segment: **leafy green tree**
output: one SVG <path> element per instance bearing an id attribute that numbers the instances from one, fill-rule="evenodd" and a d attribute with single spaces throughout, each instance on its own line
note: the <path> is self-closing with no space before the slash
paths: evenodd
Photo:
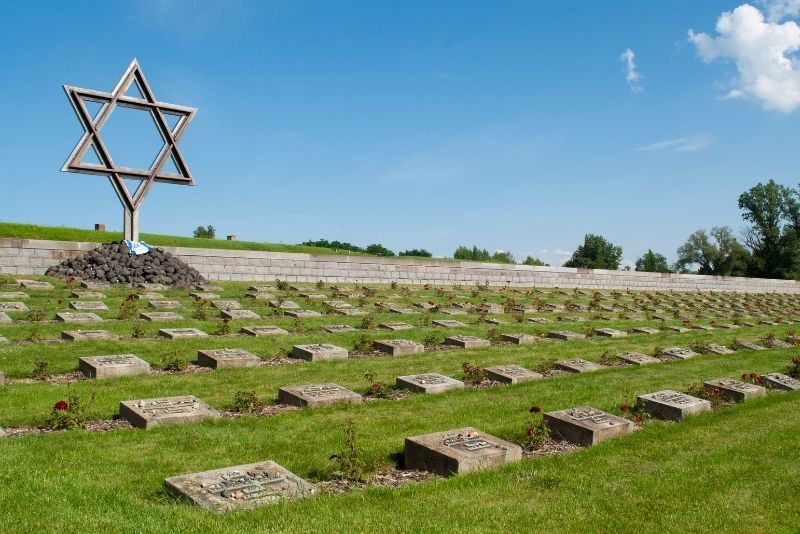
<path id="1" fill-rule="evenodd" d="M 497 251 L 491 256 L 491 261 L 501 263 L 515 263 L 514 255 L 509 252 L 505 251 Z"/>
<path id="2" fill-rule="evenodd" d="M 530 256 L 527 256 L 523 262 L 524 265 L 537 266 L 548 266 L 550 265 L 537 258 L 535 258 L 529 255 Z"/>
<path id="3" fill-rule="evenodd" d="M 372 244 L 366 247 L 365 252 L 368 254 L 376 256 L 387 257 L 395 256 L 395 253 L 387 248 L 380 244 Z"/>
<path id="4" fill-rule="evenodd" d="M 334 250 L 341 250 L 355 252 L 364 252 L 364 249 L 360 247 L 347 242 L 341 242 L 336 240 L 332 241 L 329 241 L 325 239 L 321 239 L 314 241 L 311 240 L 301 243 L 305 246 L 309 246 L 333 249 Z"/>
<path id="5" fill-rule="evenodd" d="M 731 229 L 726 226 L 712 228 L 710 235 L 704 230 L 698 230 L 690 235 L 677 252 L 678 257 L 674 268 L 675 272 L 695 272 L 698 274 L 736 276 L 743 276 L 747 275 L 751 257 L 750 252 L 740 243 L 736 239 Z M 696 271 L 690 269 L 696 267 Z"/>
<path id="6" fill-rule="evenodd" d="M 432 253 L 424 249 L 412 249 L 399 252 L 398 256 L 403 256 L 424 257 L 432 257 Z"/>
<path id="7" fill-rule="evenodd" d="M 653 272 L 666 273 L 671 272 L 665 256 L 659 253 L 653 252 L 650 248 L 642 257 L 641 257 L 636 260 L 635 269 L 636 271 L 647 272 Z"/>
<path id="8" fill-rule="evenodd" d="M 214 239 L 216 234 L 216 229 L 211 225 L 206 226 L 208 227 L 198 226 L 194 231 L 194 238 L 205 238 Z"/>
<path id="9" fill-rule="evenodd" d="M 798 210 L 796 198 L 797 192 L 788 187 L 777 184 L 774 180 L 770 180 L 765 184 L 758 184 L 740 195 L 738 202 L 739 207 L 743 212 L 743 218 L 751 224 L 745 235 L 745 241 L 752 251 L 752 262 L 750 271 L 752 275 L 774 278 L 784 277 L 791 270 L 797 242 L 797 234 Z M 792 226 L 787 233 L 784 226 Z M 789 225 L 785 223 L 789 218 Z"/>
<path id="10" fill-rule="evenodd" d="M 457 259 L 469 261 L 491 261 L 491 256 L 486 249 L 479 249 L 475 246 L 471 249 L 465 246 L 458 246 L 454 254 L 454 259 Z"/>
<path id="11" fill-rule="evenodd" d="M 570 267 L 600 269 L 605 269 L 614 270 L 618 269 L 622 258 L 622 248 L 613 244 L 600 235 L 587 234 L 584 239 L 584 243 L 576 248 L 571 257 L 563 266 Z"/>

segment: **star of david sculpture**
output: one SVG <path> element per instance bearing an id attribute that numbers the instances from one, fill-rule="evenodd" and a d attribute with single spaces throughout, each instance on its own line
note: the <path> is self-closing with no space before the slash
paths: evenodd
<path id="1" fill-rule="evenodd" d="M 195 185 L 194 180 L 178 147 L 178 142 L 198 109 L 157 101 L 136 59 L 134 58 L 111 93 L 68 86 L 63 86 L 68 98 L 84 130 L 83 135 L 62 167 L 61 171 L 98 175 L 108 177 L 124 209 L 124 239 L 138 242 L 139 232 L 138 210 L 155 181 L 181 185 Z M 101 129 L 117 106 L 138 110 L 150 115 L 163 142 L 162 147 L 148 169 L 121 167 L 115 164 L 101 136 Z M 131 195 L 125 183 L 125 179 L 139 180 L 139 184 Z M 99 110 L 93 115 L 87 107 L 86 102 L 101 104 Z M 90 151 L 95 155 L 98 163 L 83 161 Z M 138 91 L 137 96 L 129 96 L 128 92 L 134 86 Z M 168 117 L 174 121 L 174 125 L 169 124 Z M 166 168 L 169 162 L 173 163 L 170 168 Z"/>

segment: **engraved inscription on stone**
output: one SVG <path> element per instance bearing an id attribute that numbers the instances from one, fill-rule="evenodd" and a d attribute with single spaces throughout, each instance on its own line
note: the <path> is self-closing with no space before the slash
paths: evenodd
<path id="1" fill-rule="evenodd" d="M 678 347 L 672 347 L 661 350 L 661 356 L 666 357 L 670 359 L 678 359 L 683 360 L 691 358 L 697 356 L 697 353 L 690 350 Z"/>
<path id="2" fill-rule="evenodd" d="M 158 321 L 167 321 L 180 320 L 184 319 L 184 317 L 174 312 L 143 312 L 140 314 L 140 318 L 153 322 Z"/>
<path id="3" fill-rule="evenodd" d="M 616 329 L 608 328 L 600 328 L 595 330 L 596 335 L 603 337 L 610 337 L 614 338 L 621 337 L 626 337 L 627 333 Z"/>
<path id="4" fill-rule="evenodd" d="M 268 302 L 271 307 L 278 309 L 300 309 L 300 306 L 296 303 L 290 300 L 272 300 Z"/>
<path id="5" fill-rule="evenodd" d="M 331 333 L 352 332 L 357 330 L 349 325 L 329 325 L 322 328 L 327 332 Z"/>
<path id="6" fill-rule="evenodd" d="M 481 432 L 471 426 L 452 430 L 419 436 L 407 437 L 405 441 L 404 464 L 409 469 L 429 471 L 444 476 L 500 466 L 505 463 L 520 460 L 523 452 L 519 446 Z"/>
<path id="7" fill-rule="evenodd" d="M 178 309 L 182 308 L 182 304 L 178 301 L 158 300 L 152 300 L 148 302 L 150 308 L 157 309 L 168 309 L 166 310 L 174 309 Z"/>
<path id="8" fill-rule="evenodd" d="M 233 320 L 254 319 L 260 319 L 260 316 L 256 313 L 250 310 L 242 309 L 231 309 L 227 310 L 220 310 L 220 317 L 223 319 Z"/>
<path id="9" fill-rule="evenodd" d="M 555 364 L 555 368 L 563 371 L 580 373 L 600 370 L 605 368 L 604 366 L 579 358 L 557 361 Z"/>
<path id="10" fill-rule="evenodd" d="M 242 306 L 238 301 L 234 300 L 212 300 L 210 305 L 214 308 L 222 310 L 227 310 L 240 309 Z"/>
<path id="11" fill-rule="evenodd" d="M 648 327 L 635 327 L 631 329 L 631 333 L 632 332 L 636 334 L 647 334 L 651 335 L 660 333 L 661 331 L 659 329 Z"/>
<path id="12" fill-rule="evenodd" d="M 345 359 L 349 356 L 347 349 L 331 344 L 310 344 L 306 345 L 295 345 L 292 349 L 292 356 L 301 359 L 308 361 L 321 361 L 339 359 Z"/>
<path id="13" fill-rule="evenodd" d="M 67 323 L 78 323 L 101 322 L 104 320 L 94 313 L 84 312 L 60 312 L 56 313 L 56 317 L 59 321 Z"/>
<path id="14" fill-rule="evenodd" d="M 27 311 L 30 309 L 22 302 L 0 302 L 0 311 L 5 312 L 22 312 Z"/>
<path id="15" fill-rule="evenodd" d="M 7 324 L 12 323 L 12 319 L 4 312 L 0 312 L 0 324 Z"/>
<path id="16" fill-rule="evenodd" d="M 306 318 L 317 317 L 321 316 L 321 313 L 313 310 L 293 309 L 287 309 L 284 313 L 287 317 L 302 318 Z"/>
<path id="17" fill-rule="evenodd" d="M 328 383 L 326 384 L 312 384 L 308 385 L 283 387 L 279 389 L 278 395 L 278 399 L 280 403 L 303 407 L 315 407 L 328 405 L 342 402 L 347 403 L 362 403 L 362 396 L 336 384 Z"/>
<path id="18" fill-rule="evenodd" d="M 170 339 L 178 339 L 196 337 L 206 337 L 208 334 L 196 328 L 182 328 L 180 329 L 159 329 L 158 335 Z"/>
<path id="19" fill-rule="evenodd" d="M 196 504 L 217 513 L 222 513 L 232 509 L 246 509 L 278 502 L 284 499 L 301 497 L 312 494 L 315 490 L 313 486 L 271 460 L 197 473 L 173 477 L 165 479 L 165 488 L 175 496 L 188 498 Z"/>
<path id="20" fill-rule="evenodd" d="M 424 351 L 424 345 L 413 341 L 401 339 L 395 339 L 393 340 L 377 340 L 373 342 L 373 346 L 378 350 L 393 356 L 423 353 Z"/>
<path id="21" fill-rule="evenodd" d="M 586 335 L 570 331 L 552 331 L 547 334 L 548 338 L 560 340 L 565 340 L 584 339 Z"/>
<path id="22" fill-rule="evenodd" d="M 387 323 L 381 323 L 377 326 L 380 328 L 386 329 L 394 331 L 413 329 L 413 326 L 403 322 L 389 322 Z"/>
<path id="23" fill-rule="evenodd" d="M 502 334 L 501 339 L 502 341 L 520 345 L 536 343 L 542 339 L 536 336 L 522 333 L 513 333 L 509 334 Z"/>
<path id="24" fill-rule="evenodd" d="M 713 388 L 718 388 L 722 391 L 723 395 L 738 402 L 741 402 L 752 398 L 766 396 L 767 392 L 765 387 L 758 385 L 727 378 L 722 378 L 703 382 L 705 386 Z"/>
<path id="25" fill-rule="evenodd" d="M 800 380 L 796 379 L 784 374 L 778 373 L 771 373 L 762 375 L 762 381 L 769 387 L 775 389 L 787 391 L 800 389 Z"/>
<path id="26" fill-rule="evenodd" d="M 624 352 L 617 355 L 619 359 L 626 363 L 638 365 L 643 365 L 655 363 L 660 363 L 661 360 L 641 353 L 633 352 Z"/>
<path id="27" fill-rule="evenodd" d="M 102 330 L 78 330 L 76 331 L 63 331 L 61 335 L 63 339 L 70 341 L 95 340 L 102 339 L 111 340 L 115 340 L 119 339 L 119 336 L 108 331 Z"/>
<path id="28" fill-rule="evenodd" d="M 553 435 L 570 442 L 586 446 L 617 436 L 629 434 L 633 431 L 633 422 L 601 411 L 590 407 L 586 406 L 553 412 L 544 414 L 544 422 L 548 427 Z"/>
<path id="29" fill-rule="evenodd" d="M 25 299 L 29 298 L 29 294 L 22 292 L 0 292 L 0 300 L 8 300 Z"/>
<path id="30" fill-rule="evenodd" d="M 75 310 L 92 311 L 99 311 L 108 310 L 107 305 L 102 302 L 98 301 L 70 301 L 70 308 Z"/>
<path id="31" fill-rule="evenodd" d="M 241 332 L 248 335 L 255 336 L 284 335 L 288 335 L 288 331 L 278 327 L 274 326 L 250 326 L 246 327 L 242 327 Z"/>
<path id="32" fill-rule="evenodd" d="M 454 346 L 462 348 L 470 348 L 487 347 L 491 345 L 490 341 L 486 339 L 482 339 L 477 337 L 464 335 L 454 336 L 446 337 L 444 341 L 446 345 Z"/>
<path id="33" fill-rule="evenodd" d="M 679 421 L 686 417 L 711 410 L 711 403 L 707 400 L 702 399 L 670 390 L 665 390 L 654 393 L 637 396 L 637 402 L 649 413 L 657 417 L 668 420 Z"/>

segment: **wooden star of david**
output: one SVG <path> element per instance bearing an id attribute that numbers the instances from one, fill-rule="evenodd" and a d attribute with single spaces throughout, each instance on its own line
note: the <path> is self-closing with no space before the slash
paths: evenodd
<path id="1" fill-rule="evenodd" d="M 74 87 L 65 85 L 64 89 L 75 112 L 85 131 L 80 140 L 62 167 L 61 171 L 108 176 L 127 214 L 134 216 L 155 181 L 183 185 L 194 185 L 194 181 L 177 144 L 198 109 L 159 102 L 155 98 L 136 59 L 133 60 L 111 93 Z M 118 167 L 114 162 L 100 134 L 102 128 L 117 105 L 149 113 L 164 143 L 149 169 Z M 133 194 L 129 193 L 124 178 L 141 180 Z M 84 163 L 83 158 L 90 149 L 94 151 L 99 163 Z M 102 104 L 99 110 L 93 118 L 86 105 L 86 101 Z M 141 97 L 126 95 L 132 84 L 136 86 Z M 169 159 L 178 173 L 163 170 Z M 167 120 L 167 116 L 177 120 L 172 128 Z"/>

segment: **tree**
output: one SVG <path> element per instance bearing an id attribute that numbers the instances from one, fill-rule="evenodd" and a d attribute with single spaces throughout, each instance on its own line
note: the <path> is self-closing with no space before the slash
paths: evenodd
<path id="1" fill-rule="evenodd" d="M 584 239 L 584 243 L 576 248 L 571 257 L 563 266 L 570 267 L 615 270 L 619 268 L 620 262 L 622 258 L 622 248 L 614 245 L 601 236 L 592 234 L 587 234 Z"/>
<path id="2" fill-rule="evenodd" d="M 398 253 L 398 256 L 427 257 L 432 257 L 432 253 L 424 249 L 409 249 L 411 250 L 406 250 Z"/>
<path id="3" fill-rule="evenodd" d="M 194 231 L 194 238 L 205 238 L 214 239 L 216 234 L 216 229 L 211 225 L 206 226 L 208 227 L 198 226 Z"/>
<path id="4" fill-rule="evenodd" d="M 366 247 L 365 252 L 368 254 L 376 256 L 387 257 L 395 256 L 395 253 L 387 248 L 380 244 L 372 244 Z"/>
<path id="5" fill-rule="evenodd" d="M 735 276 L 743 276 L 747 275 L 750 262 L 750 253 L 742 244 L 737 241 L 730 228 L 726 226 L 712 228 L 710 235 L 701 229 L 696 231 L 689 236 L 686 241 L 677 251 L 678 258 L 673 269 L 677 272 L 691 272 L 690 267 L 696 267 L 696 274 Z"/>
<path id="6" fill-rule="evenodd" d="M 497 251 L 491 256 L 491 261 L 501 263 L 515 263 L 514 255 L 507 251 Z"/>
<path id="7" fill-rule="evenodd" d="M 486 249 L 479 249 L 475 246 L 471 249 L 464 246 L 458 246 L 454 254 L 454 259 L 457 259 L 469 261 L 488 261 L 492 258 Z"/>
<path id="8" fill-rule="evenodd" d="M 635 271 L 648 272 L 653 272 L 666 273 L 671 272 L 665 256 L 648 249 L 648 251 L 641 257 L 637 259 L 635 266 Z"/>
<path id="9" fill-rule="evenodd" d="M 305 246 L 309 246 L 333 249 L 334 250 L 341 250 L 355 252 L 365 252 L 365 249 L 347 242 L 341 242 L 337 240 L 331 241 L 324 239 L 320 239 L 316 241 L 309 240 L 301 244 Z"/>
<path id="10" fill-rule="evenodd" d="M 535 258 L 529 255 L 530 256 L 527 256 L 523 262 L 524 265 L 535 266 L 549 266 L 549 264 L 545 263 L 541 260 L 537 258 Z"/>
<path id="11" fill-rule="evenodd" d="M 785 186 L 779 185 L 772 179 L 765 184 L 758 184 L 739 196 L 738 206 L 743 212 L 743 218 L 751 224 L 744 237 L 746 243 L 752 251 L 751 275 L 776 278 L 785 276 L 792 268 L 797 240 L 798 207 L 795 197 L 797 192 Z M 788 233 L 784 231 L 784 220 L 789 219 L 789 226 L 793 226 Z"/>

